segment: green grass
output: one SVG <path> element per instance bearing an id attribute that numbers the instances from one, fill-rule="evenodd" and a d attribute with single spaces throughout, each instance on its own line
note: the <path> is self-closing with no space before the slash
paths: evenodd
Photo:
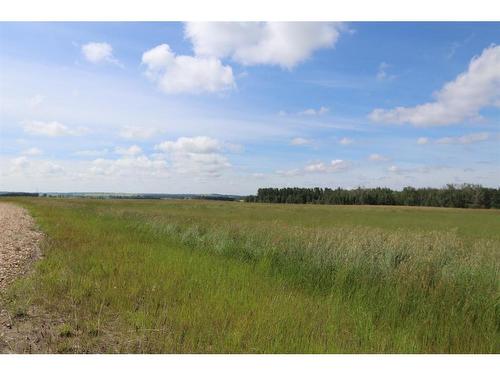
<path id="1" fill-rule="evenodd" d="M 317 353 L 499 353 L 500 324 L 499 289 L 500 253 L 500 211 L 391 207 L 270 205 L 238 203 L 234 202 L 46 199 L 9 199 L 27 207 L 48 237 L 43 246 L 46 257 L 39 262 L 32 276 L 14 285 L 9 292 L 8 299 L 12 310 L 29 303 L 65 319 L 51 350 L 80 352 Z"/>

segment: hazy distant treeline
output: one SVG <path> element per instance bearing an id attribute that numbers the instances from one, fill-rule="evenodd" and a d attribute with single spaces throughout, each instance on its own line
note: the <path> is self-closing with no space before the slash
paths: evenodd
<path id="1" fill-rule="evenodd" d="M 324 204 L 355 205 L 394 205 L 419 206 L 470 208 L 500 208 L 500 189 L 488 188 L 477 185 L 467 184 L 457 185 L 449 184 L 442 188 L 420 188 L 406 187 L 401 191 L 394 190 L 387 188 L 359 188 L 350 190 L 339 188 L 335 189 L 325 188 L 259 188 L 257 194 L 246 197 L 246 202 L 275 203 Z"/>
<path id="2" fill-rule="evenodd" d="M 0 196 L 6 196 L 4 197 L 13 196 L 39 196 L 39 193 L 18 192 L 0 192 Z"/>
<path id="3" fill-rule="evenodd" d="M 207 195 L 185 194 L 164 194 L 160 193 L 134 194 L 101 193 L 38 193 L 16 192 L 0 192 L 0 196 L 22 196 L 39 197 L 66 198 L 80 198 L 103 199 L 190 199 L 209 200 L 232 201 L 243 199 L 244 196 L 213 194 Z"/>

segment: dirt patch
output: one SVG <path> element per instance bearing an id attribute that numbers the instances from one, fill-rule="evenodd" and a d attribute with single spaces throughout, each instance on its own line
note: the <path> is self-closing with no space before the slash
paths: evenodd
<path id="1" fill-rule="evenodd" d="M 41 256 L 40 250 L 38 244 L 44 235 L 36 229 L 35 222 L 25 209 L 9 203 L 0 202 L 0 291 L 4 288 L 17 277 L 29 270 L 33 262 Z"/>
<path id="2" fill-rule="evenodd" d="M 30 352 L 38 350 L 38 343 L 47 340 L 42 340 L 49 331 L 46 326 L 51 319 L 44 319 L 43 315 L 32 307 L 15 312 L 9 312 L 6 306 L 4 293 L 8 285 L 12 283 L 15 279 L 27 273 L 32 268 L 33 262 L 41 257 L 39 243 L 44 234 L 37 230 L 34 220 L 25 209 L 10 203 L 0 202 L 0 353 Z"/>

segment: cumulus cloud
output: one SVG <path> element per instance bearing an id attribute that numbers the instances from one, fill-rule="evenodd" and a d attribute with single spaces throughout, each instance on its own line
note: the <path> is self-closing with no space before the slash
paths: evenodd
<path id="1" fill-rule="evenodd" d="M 187 174 L 193 174 L 199 176 L 207 176 L 216 177 L 220 176 L 223 171 L 231 166 L 226 156 L 222 153 L 225 147 L 223 143 L 216 139 L 204 136 L 199 136 L 195 137 L 181 137 L 174 141 L 165 141 L 155 146 L 156 150 L 167 153 L 172 162 L 175 169 L 178 173 Z"/>
<path id="2" fill-rule="evenodd" d="M 142 153 L 142 149 L 138 146 L 137 145 L 133 145 L 127 148 L 117 147 L 115 149 L 115 153 L 126 156 L 134 156 L 138 155 Z"/>
<path id="3" fill-rule="evenodd" d="M 311 143 L 311 140 L 305 138 L 297 137 L 295 138 L 293 138 L 290 142 L 291 145 L 298 146 L 306 145 Z"/>
<path id="4" fill-rule="evenodd" d="M 39 121 L 28 121 L 23 123 L 23 129 L 25 133 L 32 135 L 39 135 L 51 137 L 66 136 L 77 136 L 82 135 L 86 133 L 87 129 L 80 127 L 76 129 L 71 129 L 65 125 L 56 121 L 47 122 Z"/>
<path id="5" fill-rule="evenodd" d="M 335 159 L 337 160 L 332 160 L 330 164 L 331 164 L 330 167 L 331 171 L 338 171 L 346 169 L 349 167 L 349 162 L 339 159 Z"/>
<path id="6" fill-rule="evenodd" d="M 11 173 L 14 173 L 19 172 L 23 170 L 29 166 L 29 161 L 27 157 L 25 156 L 20 156 L 22 157 L 18 157 L 11 160 Z"/>
<path id="7" fill-rule="evenodd" d="M 169 177 L 168 165 L 165 160 L 151 158 L 142 154 L 131 156 L 127 155 L 121 156 L 117 159 L 107 158 L 98 158 L 91 161 L 59 160 L 30 159 L 25 156 L 18 157 L 10 160 L 7 168 L 5 168 L 6 175 L 16 178 L 23 179 L 35 178 L 40 182 L 44 182 L 48 179 L 57 178 L 57 179 L 64 178 L 68 181 L 78 181 L 77 183 L 84 183 L 96 179 L 101 183 L 103 177 L 108 177 L 112 179 L 123 177 L 122 181 L 126 184 L 127 181 L 142 181 L 141 178 L 146 177 L 155 177 L 160 178 Z"/>
<path id="8" fill-rule="evenodd" d="M 141 148 L 135 144 L 127 148 L 118 147 L 113 151 L 121 156 L 117 159 L 112 159 L 98 158 L 92 161 L 87 173 L 92 176 L 145 176 L 168 177 L 167 162 L 162 159 L 144 155 Z"/>
<path id="9" fill-rule="evenodd" d="M 10 173 L 14 175 L 31 176 L 37 175 L 35 176 L 49 177 L 54 176 L 61 175 L 65 174 L 65 169 L 59 165 L 51 161 L 44 160 L 40 160 L 34 161 L 29 159 L 25 156 L 21 156 L 11 160 L 11 164 Z"/>
<path id="10" fill-rule="evenodd" d="M 421 137 L 417 139 L 417 144 L 422 145 L 430 144 L 432 142 L 436 144 L 463 144 L 461 145 L 469 144 L 486 141 L 490 139 L 490 134 L 487 132 L 481 132 L 468 134 L 462 136 L 450 137 L 444 137 L 432 140 L 426 137 Z"/>
<path id="11" fill-rule="evenodd" d="M 435 101 L 412 107 L 398 107 L 390 110 L 382 109 L 375 109 L 369 116 L 372 121 L 384 123 L 399 124 L 407 123 L 417 126 L 447 125 L 461 122 L 465 120 L 474 120 L 480 117 L 479 111 L 483 108 L 491 106 L 499 106 L 498 101 L 500 97 L 500 46 L 493 45 L 483 50 L 482 55 L 472 58 L 467 71 L 462 73 L 453 81 L 447 83 L 434 95 Z"/>
<path id="12" fill-rule="evenodd" d="M 215 153 L 207 154 L 187 153 L 185 154 L 174 154 L 173 157 L 174 165 L 179 173 L 188 174 L 192 174 L 200 176 L 220 177 L 222 171 L 232 166 L 224 155 Z"/>
<path id="13" fill-rule="evenodd" d="M 220 151 L 221 147 L 221 142 L 215 139 L 209 137 L 203 136 L 188 138 L 190 137 L 181 137 L 174 141 L 166 141 L 161 143 L 156 146 L 156 149 L 167 152 L 174 152 L 197 153 L 212 153 Z"/>
<path id="14" fill-rule="evenodd" d="M 213 56 L 219 58 L 229 57 L 234 61 L 244 65 L 257 65 L 262 64 L 277 65 L 287 69 L 291 69 L 311 56 L 315 50 L 323 48 L 333 48 L 338 39 L 342 28 L 342 24 L 332 23 L 310 22 L 244 22 L 240 23 L 226 22 L 187 22 L 185 28 L 185 34 L 192 42 L 194 51 L 197 56 Z"/>
<path id="15" fill-rule="evenodd" d="M 167 93 L 191 93 L 214 92 L 222 91 L 231 89 L 235 87 L 235 83 L 233 74 L 232 67 L 223 65 L 220 60 L 214 57 L 204 57 L 180 55 L 173 53 L 167 44 L 161 44 L 145 52 L 142 57 L 142 63 L 146 65 L 147 69 L 146 73 L 148 77 L 157 83 L 160 89 Z"/>
<path id="16" fill-rule="evenodd" d="M 93 161 L 88 171 L 91 175 L 112 176 L 122 176 L 129 175 L 134 177 L 144 175 L 157 176 L 164 177 L 168 176 L 167 163 L 163 160 L 153 159 L 143 155 L 127 155 L 118 159 L 108 159 L 98 158 Z"/>
<path id="17" fill-rule="evenodd" d="M 91 42 L 86 44 L 81 47 L 81 51 L 86 60 L 94 64 L 106 62 L 121 66 L 121 64 L 113 55 L 113 49 L 111 45 L 107 43 L 101 42 Z"/>
<path id="18" fill-rule="evenodd" d="M 389 158 L 379 154 L 375 153 L 372 154 L 368 156 L 370 161 L 381 162 L 390 160 Z"/>
<path id="19" fill-rule="evenodd" d="M 328 111 L 329 113 L 329 108 L 322 106 L 321 107 L 317 109 L 312 109 L 314 108 L 307 109 L 298 113 L 299 115 L 316 116 L 326 114 Z"/>
<path id="20" fill-rule="evenodd" d="M 489 133 L 485 132 L 480 132 L 482 133 L 474 133 L 458 137 L 447 137 L 441 138 L 436 140 L 436 143 L 441 144 L 469 144 L 478 142 L 487 141 L 490 137 L 489 138 Z"/>
<path id="21" fill-rule="evenodd" d="M 279 170 L 276 171 L 276 174 L 288 177 L 302 175 L 306 174 L 325 173 L 331 173 L 340 172 L 347 169 L 349 167 L 350 163 L 347 161 L 339 159 L 335 159 L 329 163 L 321 162 L 321 161 L 310 163 L 301 169 Z"/>
<path id="22" fill-rule="evenodd" d="M 310 173 L 325 172 L 328 170 L 328 166 L 325 163 L 321 162 L 317 162 L 319 163 L 315 163 L 309 164 L 304 167 L 304 171 Z"/>

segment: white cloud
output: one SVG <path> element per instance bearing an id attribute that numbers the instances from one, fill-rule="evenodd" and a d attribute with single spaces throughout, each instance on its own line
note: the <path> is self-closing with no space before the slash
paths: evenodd
<path id="1" fill-rule="evenodd" d="M 391 66 L 391 65 L 385 62 L 383 62 L 379 64 L 379 65 L 376 77 L 377 81 L 392 80 L 397 77 L 394 75 L 389 74 L 387 71 Z"/>
<path id="2" fill-rule="evenodd" d="M 164 160 L 152 159 L 144 155 L 134 156 L 136 155 L 127 155 L 122 158 L 116 159 L 104 159 L 100 158 L 93 161 L 88 171 L 91 175 L 114 176 L 125 176 L 127 175 L 135 177 L 143 175 L 166 177 L 168 173 L 166 169 L 167 164 Z"/>
<path id="3" fill-rule="evenodd" d="M 233 149 L 230 147 L 226 147 L 223 143 L 216 139 L 204 136 L 196 137 L 181 137 L 174 141 L 165 141 L 155 146 L 156 150 L 167 153 L 172 161 L 174 167 L 177 172 L 183 174 L 193 174 L 199 176 L 204 176 L 219 177 L 222 171 L 232 166 L 225 155 L 221 154 L 224 148 Z"/>
<path id="4" fill-rule="evenodd" d="M 349 167 L 349 162 L 340 159 L 336 159 L 331 161 L 331 171 L 338 171 L 346 169 Z"/>
<path id="5" fill-rule="evenodd" d="M 389 158 L 379 154 L 375 153 L 369 156 L 369 160 L 371 161 L 380 162 L 391 160 Z"/>
<path id="6" fill-rule="evenodd" d="M 42 154 L 43 152 L 43 151 L 36 147 L 33 147 L 23 151 L 22 153 L 23 155 L 32 156 L 37 156 Z"/>
<path id="7" fill-rule="evenodd" d="M 306 174 L 327 173 L 333 173 L 343 171 L 349 167 L 350 163 L 344 160 L 339 159 L 335 159 L 328 163 L 323 162 L 319 161 L 308 164 L 302 169 L 278 170 L 277 169 L 276 174 L 283 176 L 289 177 L 302 175 Z"/>
<path id="8" fill-rule="evenodd" d="M 61 166 L 55 163 L 51 162 L 44 162 L 40 167 L 40 171 L 42 175 L 48 176 L 57 175 L 61 175 L 65 173 L 65 169 Z"/>
<path id="9" fill-rule="evenodd" d="M 153 128 L 139 127 L 135 127 L 127 126 L 122 129 L 119 134 L 122 138 L 137 140 L 136 139 L 142 140 L 149 139 L 158 133 L 158 130 Z"/>
<path id="10" fill-rule="evenodd" d="M 311 143 L 311 140 L 305 138 L 297 137 L 298 138 L 293 138 L 290 143 L 292 145 L 297 146 L 306 145 Z"/>
<path id="11" fill-rule="evenodd" d="M 188 138 L 190 137 L 181 137 L 174 141 L 166 141 L 161 143 L 156 146 L 156 149 L 166 152 L 174 152 L 197 153 L 212 153 L 217 152 L 221 150 L 221 143 L 217 140 L 209 137 L 203 136 Z"/>
<path id="12" fill-rule="evenodd" d="M 30 159 L 25 156 L 5 161 L 9 164 L 3 164 L 4 160 L 0 158 L 2 175 L 18 184 L 12 190 L 34 191 L 39 189 L 43 191 L 82 191 L 89 190 L 130 191 L 143 192 L 148 189 L 152 192 L 158 191 L 158 184 L 162 184 L 162 179 L 170 176 L 167 162 L 163 160 L 157 160 L 145 155 L 126 156 L 115 159 L 107 158 L 99 158 L 92 161 L 62 160 L 52 160 Z"/>
<path id="13" fill-rule="evenodd" d="M 121 66 L 121 64 L 113 55 L 113 49 L 111 45 L 107 43 L 101 42 L 91 42 L 86 44 L 81 47 L 81 51 L 86 60 L 94 64 L 106 62 Z"/>
<path id="14" fill-rule="evenodd" d="M 197 56 L 213 56 L 219 58 L 229 57 L 234 61 L 244 65 L 257 65 L 261 64 L 276 65 L 289 69 L 309 58 L 315 50 L 322 48 L 333 48 L 338 39 L 342 28 L 342 24 L 314 22 L 244 22 L 240 23 L 226 22 L 188 22 L 185 27 L 186 37 L 190 39 L 193 45 L 194 51 Z"/>
<path id="15" fill-rule="evenodd" d="M 74 155 L 80 156 L 84 156 L 95 157 L 104 155 L 108 153 L 110 151 L 107 149 L 103 149 L 101 150 L 81 150 L 74 153 Z"/>
<path id="16" fill-rule="evenodd" d="M 66 136 L 77 136 L 82 135 L 86 133 L 87 129 L 82 127 L 75 129 L 71 129 L 65 125 L 60 123 L 56 121 L 47 122 L 39 121 L 28 121 L 23 123 L 23 129 L 25 133 L 32 135 L 39 135 L 51 137 Z"/>
<path id="17" fill-rule="evenodd" d="M 23 156 L 12 159 L 11 164 L 11 173 L 17 173 L 22 171 L 28 167 L 29 165 L 29 161 L 27 157 L 26 156 Z"/>
<path id="18" fill-rule="evenodd" d="M 458 137 L 447 137 L 441 138 L 436 140 L 436 143 L 441 144 L 469 144 L 478 142 L 487 141 L 490 137 L 489 138 L 489 133 L 485 132 L 480 132 L 482 133 L 474 133 Z"/>
<path id="19" fill-rule="evenodd" d="M 134 156 L 138 155 L 142 153 L 142 149 L 138 146 L 137 145 L 133 145 L 127 148 L 117 147 L 115 149 L 115 153 L 126 156 Z"/>
<path id="20" fill-rule="evenodd" d="M 25 156 L 11 159 L 11 164 L 10 173 L 14 175 L 30 176 L 34 175 L 42 177 L 49 177 L 54 176 L 61 175 L 65 174 L 65 169 L 59 165 L 53 162 L 45 160 L 34 161 L 30 160 Z"/>
<path id="21" fill-rule="evenodd" d="M 402 170 L 398 167 L 394 165 L 390 165 L 392 166 L 388 167 L 388 171 L 392 173 L 396 173 L 397 174 L 402 172 Z"/>
<path id="22" fill-rule="evenodd" d="M 494 45 L 483 50 L 481 55 L 472 59 L 466 72 L 462 73 L 453 81 L 446 83 L 435 95 L 436 101 L 412 107 L 399 107 L 390 110 L 380 109 L 375 109 L 370 115 L 371 120 L 377 122 L 399 124 L 407 123 L 417 126 L 448 125 L 461 122 L 465 120 L 479 119 L 479 112 L 482 108 L 495 105 L 500 96 L 500 46 Z"/>
<path id="23" fill-rule="evenodd" d="M 277 170 L 276 173 L 277 174 L 281 176 L 288 177 L 292 177 L 300 175 L 304 173 L 300 170 L 298 169 L 291 169 L 289 170 Z"/>
<path id="24" fill-rule="evenodd" d="M 221 175 L 222 171 L 232 166 L 224 155 L 215 153 L 204 154 L 196 153 L 182 153 L 180 154 L 174 154 L 173 157 L 174 166 L 179 173 L 186 174 L 193 174 L 199 176 L 204 176 L 217 177 Z"/>
<path id="25" fill-rule="evenodd" d="M 327 165 L 324 163 L 322 162 L 318 162 L 320 163 L 313 163 L 305 166 L 304 171 L 310 173 L 326 172 L 328 169 Z"/>
<path id="26" fill-rule="evenodd" d="M 181 55 L 179 56 L 175 55 L 167 44 L 162 44 L 144 53 L 142 57 L 142 63 L 147 66 L 147 70 L 146 74 L 157 83 L 161 90 L 167 93 L 191 93 L 214 92 L 222 91 L 231 89 L 235 87 L 235 82 L 231 66 L 224 66 L 219 59 L 212 57 L 197 57 Z"/>
<path id="27" fill-rule="evenodd" d="M 469 144 L 479 142 L 486 141 L 490 139 L 490 134 L 486 132 L 480 132 L 478 133 L 473 133 L 455 137 L 445 137 L 433 140 L 434 143 L 439 144 Z M 417 139 L 417 144 L 422 145 L 430 144 L 431 140 L 426 137 L 421 137 Z"/>
<path id="28" fill-rule="evenodd" d="M 417 144 L 422 145 L 428 144 L 429 143 L 429 139 L 426 137 L 419 137 L 417 140 Z"/>
<path id="29" fill-rule="evenodd" d="M 37 94 L 30 98 L 29 98 L 28 102 L 30 107 L 33 108 L 39 107 L 44 101 L 45 99 L 45 97 L 39 94 Z"/>
<path id="30" fill-rule="evenodd" d="M 343 138 L 339 140 L 339 142 L 340 144 L 345 146 L 346 145 L 352 144 L 353 142 L 353 140 L 349 138 L 345 137 L 343 137 Z"/>
<path id="31" fill-rule="evenodd" d="M 322 106 L 318 109 L 311 109 L 313 108 L 307 109 L 298 113 L 299 115 L 303 115 L 314 116 L 326 114 L 329 110 L 329 108 Z"/>

